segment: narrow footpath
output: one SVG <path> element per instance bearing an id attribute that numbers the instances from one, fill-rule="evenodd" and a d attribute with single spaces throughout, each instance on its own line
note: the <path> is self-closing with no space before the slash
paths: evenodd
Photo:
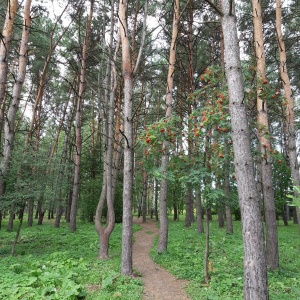
<path id="1" fill-rule="evenodd" d="M 134 218 L 133 222 L 142 226 L 142 230 L 138 231 L 134 234 L 135 238 L 135 241 L 133 245 L 133 267 L 141 274 L 141 278 L 144 284 L 143 300 L 189 300 L 185 291 L 185 287 L 187 286 L 187 282 L 183 280 L 178 280 L 164 269 L 153 262 L 149 255 L 150 250 L 153 245 L 154 239 L 158 232 L 157 224 L 155 220 L 147 219 L 147 223 L 142 223 L 142 219 Z"/>

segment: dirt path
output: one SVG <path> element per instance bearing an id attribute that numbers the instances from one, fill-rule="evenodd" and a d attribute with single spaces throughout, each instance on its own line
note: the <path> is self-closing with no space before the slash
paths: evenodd
<path id="1" fill-rule="evenodd" d="M 137 271 L 141 273 L 143 282 L 144 283 L 143 300 L 189 300 L 184 289 L 187 285 L 187 282 L 177 279 L 164 269 L 153 262 L 149 256 L 149 252 L 153 244 L 155 236 L 158 234 L 158 229 L 154 220 L 147 219 L 147 223 L 142 223 L 141 219 L 134 218 L 133 222 L 142 226 L 142 230 L 135 233 L 135 241 L 133 245 L 133 266 Z"/>

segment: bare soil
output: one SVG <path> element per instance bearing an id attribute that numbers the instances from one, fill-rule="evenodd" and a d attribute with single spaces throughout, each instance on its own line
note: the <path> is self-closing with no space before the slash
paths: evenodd
<path id="1" fill-rule="evenodd" d="M 133 267 L 141 274 L 141 278 L 144 284 L 143 300 L 189 300 L 185 291 L 185 287 L 187 286 L 187 282 L 183 280 L 178 280 L 164 269 L 153 262 L 149 255 L 150 249 L 152 248 L 155 236 L 158 234 L 157 222 L 155 220 L 147 219 L 146 223 L 142 223 L 142 219 L 134 218 L 133 222 L 142 226 L 142 230 L 135 233 L 135 241 L 133 245 Z"/>

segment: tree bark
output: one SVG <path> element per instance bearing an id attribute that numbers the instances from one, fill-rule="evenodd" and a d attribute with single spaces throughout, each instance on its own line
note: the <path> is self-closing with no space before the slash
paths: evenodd
<path id="1" fill-rule="evenodd" d="M 198 233 L 204 233 L 203 219 L 202 217 L 203 213 L 202 212 L 201 195 L 200 191 L 197 191 L 195 196 L 196 202 L 196 213 L 197 229 Z"/>
<path id="2" fill-rule="evenodd" d="M 0 107 L 2 108 L 5 97 L 7 79 L 8 69 L 8 57 L 10 44 L 12 37 L 14 22 L 16 14 L 18 7 L 18 0 L 11 0 L 7 2 L 7 10 L 3 28 L 2 35 L 0 41 Z M 2 131 L 3 121 L 3 114 L 1 109 L 0 116 L 0 132 Z"/>
<path id="3" fill-rule="evenodd" d="M 143 223 L 147 222 L 146 221 L 147 209 L 147 196 L 148 182 L 148 178 L 147 173 L 144 169 L 142 176 L 143 174 L 143 182 L 142 199 L 142 213 Z"/>
<path id="4" fill-rule="evenodd" d="M 121 141 L 114 146 L 114 120 L 115 100 L 115 96 L 117 88 L 117 74 L 116 67 L 114 62 L 117 58 L 117 54 L 119 47 L 119 40 L 116 46 L 113 62 L 110 57 L 108 58 L 106 82 L 106 89 L 111 92 L 105 95 L 105 106 L 108 110 L 103 113 L 109 117 L 103 117 L 103 132 L 106 137 L 104 164 L 103 181 L 101 195 L 97 208 L 95 222 L 96 230 L 98 234 L 100 242 L 100 246 L 98 258 L 107 260 L 108 256 L 109 239 L 115 224 L 114 202 L 116 185 L 117 185 L 117 177 L 119 164 L 118 164 L 121 151 L 120 147 Z M 111 0 L 111 17 L 110 40 L 110 53 L 112 52 L 113 42 L 114 20 L 114 0 Z M 107 214 L 106 227 L 102 227 L 102 213 L 105 202 L 107 203 Z M 120 125 L 117 121 L 115 131 L 120 129 Z"/>
<path id="5" fill-rule="evenodd" d="M 24 6 L 24 21 L 22 33 L 21 42 L 19 53 L 19 61 L 17 74 L 15 82 L 13 86 L 12 99 L 11 103 L 8 110 L 7 115 L 5 119 L 4 134 L 4 140 L 3 155 L 0 166 L 0 197 L 1 199 L 5 192 L 6 180 L 6 176 L 9 170 L 12 155 L 14 146 L 15 129 L 15 125 L 16 115 L 19 107 L 21 96 L 22 88 L 25 80 L 27 59 L 28 53 L 28 40 L 31 23 L 30 13 L 31 1 L 27 0 Z"/>
<path id="6" fill-rule="evenodd" d="M 223 16 L 222 21 L 222 25 L 224 37 L 226 76 L 228 84 L 233 145 L 235 170 L 237 179 L 237 185 L 242 218 L 242 227 L 244 251 L 244 300 L 264 300 L 268 299 L 267 272 L 264 248 L 263 229 L 257 192 L 256 187 L 253 166 L 253 161 L 251 153 L 250 136 L 247 119 L 246 108 L 244 102 L 244 89 L 242 71 L 240 59 L 240 52 L 237 31 L 236 18 L 234 8 L 234 2 L 227 0 L 222 0 L 222 6 Z"/>
<path id="7" fill-rule="evenodd" d="M 264 213 L 266 228 L 266 261 L 269 268 L 273 270 L 277 269 L 279 264 L 278 249 L 278 241 L 276 219 L 276 212 L 272 179 L 272 165 L 270 153 L 271 145 L 270 141 L 268 137 L 269 129 L 266 98 L 264 100 L 262 94 L 263 88 L 267 83 L 265 72 L 266 65 L 265 60 L 264 42 L 263 37 L 261 4 L 259 0 L 252 0 L 253 19 L 254 31 L 254 37 L 256 57 L 257 81 L 257 108 L 258 114 L 257 118 L 258 134 L 260 146 L 260 150 L 262 157 L 262 163 L 261 168 L 262 174 L 262 186 L 264 205 Z"/>
<path id="8" fill-rule="evenodd" d="M 166 109 L 165 118 L 167 119 L 171 117 L 172 113 L 172 104 L 173 100 L 172 96 L 176 57 L 176 48 L 178 32 L 179 28 L 180 8 L 180 1 L 176 0 L 174 3 L 173 22 L 172 35 L 170 47 L 169 60 L 169 64 L 167 81 L 166 100 Z M 167 204 L 167 195 L 168 187 L 166 178 L 162 178 L 160 186 L 160 222 L 159 237 L 157 251 L 159 254 L 167 250 L 168 240 L 168 227 Z M 169 141 L 165 140 L 163 143 L 162 149 L 168 149 L 163 152 L 161 163 L 161 169 L 166 173 L 168 165 L 169 159 Z"/>
<path id="9" fill-rule="evenodd" d="M 121 273 L 125 275 L 132 275 L 132 196 L 133 174 L 133 133 L 132 110 L 132 93 L 133 79 L 138 69 L 145 38 L 145 31 L 147 8 L 147 0 L 145 6 L 145 11 L 143 27 L 143 35 L 139 52 L 134 69 L 132 65 L 128 32 L 127 15 L 127 0 L 120 0 L 119 5 L 119 10 L 120 32 L 122 48 L 122 72 L 124 80 L 124 106 L 123 110 L 124 126 L 124 130 L 123 134 L 125 139 L 124 146 L 124 167 L 123 190 L 123 216 L 122 239 Z"/>
<path id="10" fill-rule="evenodd" d="M 226 229 L 228 234 L 233 234 L 233 233 L 232 212 L 231 211 L 229 199 L 230 199 L 230 180 L 229 182 L 230 166 L 228 141 L 226 138 L 224 141 L 224 153 L 225 157 L 224 170 L 224 183 L 225 201 L 225 205 L 226 221 L 227 225 Z"/>
<path id="11" fill-rule="evenodd" d="M 300 186 L 299 164 L 298 163 L 297 156 L 296 137 L 294 121 L 294 100 L 292 96 L 292 92 L 287 68 L 286 59 L 286 52 L 285 45 L 281 28 L 282 26 L 281 0 L 276 0 L 276 28 L 278 49 L 280 61 L 280 74 L 284 91 L 286 103 L 286 129 L 288 137 L 287 138 L 287 151 L 291 172 L 292 178 L 294 182 L 294 185 Z M 299 231 L 300 229 L 300 211 L 299 207 L 296 207 L 296 216 L 298 220 Z M 295 197 L 300 197 L 294 191 Z"/>
<path id="12" fill-rule="evenodd" d="M 85 86 L 85 78 L 86 64 L 88 45 L 90 31 L 93 14 L 94 0 L 90 0 L 90 10 L 86 26 L 84 43 L 82 49 L 82 56 L 81 63 L 80 78 L 78 96 L 77 109 L 75 119 L 75 137 L 76 151 L 75 158 L 74 175 L 73 188 L 72 201 L 70 213 L 70 231 L 75 233 L 76 229 L 76 221 L 77 205 L 79 193 L 80 169 L 81 158 L 82 138 L 81 139 L 82 117 L 83 101 Z"/>
<path id="13" fill-rule="evenodd" d="M 127 19 L 126 12 L 127 14 L 127 0 L 120 0 L 119 8 L 120 31 L 122 47 L 122 70 L 124 81 L 124 107 L 123 111 L 124 115 L 124 135 L 125 139 L 124 150 L 124 164 L 123 199 L 123 215 L 122 240 L 121 274 L 130 275 L 132 272 L 132 195 L 133 173 L 133 146 L 132 142 L 133 138 L 132 127 L 132 86 L 133 76 L 131 64 L 131 58 L 128 34 Z"/>

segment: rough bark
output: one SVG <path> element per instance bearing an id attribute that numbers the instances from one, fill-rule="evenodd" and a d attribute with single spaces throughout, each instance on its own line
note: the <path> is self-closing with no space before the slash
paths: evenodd
<path id="1" fill-rule="evenodd" d="M 124 144 L 124 167 L 123 190 L 123 215 L 122 238 L 121 273 L 125 275 L 132 275 L 132 224 L 133 220 L 132 213 L 132 196 L 133 174 L 133 137 L 132 106 L 132 95 L 133 79 L 138 69 L 145 38 L 145 31 L 147 8 L 147 2 L 146 0 L 143 28 L 142 40 L 135 66 L 132 69 L 132 65 L 128 33 L 127 16 L 127 1 L 120 0 L 119 5 L 119 10 L 120 32 L 122 48 L 122 72 L 124 80 L 124 106 L 123 110 L 124 126 L 124 130 L 123 134 L 125 139 Z"/>
<path id="2" fill-rule="evenodd" d="M 132 272 L 132 195 L 133 173 L 133 146 L 132 142 L 133 138 L 132 127 L 133 127 L 132 120 L 132 84 L 133 76 L 131 64 L 130 44 L 129 43 L 127 21 L 127 1 L 120 0 L 119 7 L 120 30 L 122 49 L 122 70 L 124 81 L 124 106 L 123 110 L 124 118 L 124 135 L 125 139 L 124 144 L 124 170 L 123 193 L 123 215 L 122 240 L 121 274 L 130 275 Z"/>
<path id="3" fill-rule="evenodd" d="M 228 86 L 230 105 L 230 110 L 234 156 L 235 171 L 237 179 L 237 185 L 242 218 L 242 228 L 244 251 L 244 300 L 251 300 L 253 299 L 260 300 L 268 299 L 267 272 L 264 248 L 263 228 L 262 223 L 253 167 L 253 161 L 251 153 L 250 136 L 247 120 L 246 109 L 244 101 L 244 89 L 242 71 L 240 59 L 240 52 L 237 33 L 237 25 L 234 7 L 234 2 L 227 0 L 223 0 L 222 7 L 223 14 L 222 25 L 224 37 L 225 57 L 226 75 Z"/>
<path id="4" fill-rule="evenodd" d="M 256 57 L 257 83 L 257 109 L 258 113 L 257 118 L 258 134 L 260 146 L 260 150 L 262 157 L 261 171 L 262 179 L 262 186 L 264 205 L 264 213 L 266 229 L 266 259 L 268 267 L 273 270 L 277 268 L 279 264 L 278 249 L 278 241 L 276 219 L 276 212 L 272 179 L 272 166 L 271 157 L 269 151 L 271 148 L 271 144 L 268 135 L 269 129 L 266 99 L 263 99 L 262 94 L 263 88 L 267 81 L 265 71 L 266 67 L 262 23 L 262 14 L 260 0 L 252 0 L 253 19 L 254 31 L 254 37 Z"/>
<path id="5" fill-rule="evenodd" d="M 169 60 L 169 64 L 167 80 L 166 101 L 166 111 L 165 115 L 166 119 L 172 116 L 172 104 L 173 100 L 172 96 L 176 57 L 176 48 L 178 32 L 179 28 L 180 8 L 180 1 L 176 0 L 174 3 L 173 21 L 172 36 L 170 45 Z M 159 254 L 167 250 L 168 238 L 168 227 L 167 204 L 167 193 L 168 189 L 167 182 L 167 178 L 162 178 L 160 186 L 160 224 L 159 237 L 157 251 Z M 165 140 L 163 143 L 162 149 L 168 149 L 163 152 L 161 163 L 161 168 L 165 173 L 168 167 L 169 157 L 169 141 Z"/>
<path id="6" fill-rule="evenodd" d="M 94 0 L 90 0 L 90 9 L 88 19 L 86 25 L 84 44 L 83 43 L 82 52 L 81 65 L 79 86 L 78 95 L 77 109 L 75 117 L 75 140 L 76 150 L 75 159 L 73 188 L 72 201 L 70 213 L 70 231 L 75 233 L 76 229 L 76 220 L 77 206 L 79 191 L 80 168 L 81 158 L 82 139 L 81 137 L 82 117 L 83 101 L 85 85 L 85 78 L 86 64 L 88 44 L 91 25 L 93 14 Z"/>
<path id="7" fill-rule="evenodd" d="M 280 0 L 276 0 L 276 28 L 278 49 L 280 61 L 280 74 L 284 91 L 286 103 L 286 123 L 285 121 L 287 136 L 287 152 L 290 166 L 291 170 L 291 174 L 295 185 L 300 186 L 299 164 L 298 163 L 297 156 L 296 137 L 294 121 L 294 100 L 292 96 L 292 92 L 287 68 L 286 59 L 286 51 L 281 26 L 282 28 L 282 19 L 281 2 Z M 298 220 L 299 231 L 300 229 L 300 209 L 296 207 L 296 216 Z M 295 194 L 295 197 L 299 197 L 299 195 Z"/>
<path id="8" fill-rule="evenodd" d="M 4 138 L 3 155 L 0 166 L 0 198 L 5 192 L 6 180 L 6 176 L 8 172 L 12 154 L 13 153 L 15 132 L 15 125 L 16 115 L 20 104 L 22 88 L 24 83 L 26 73 L 26 69 L 28 53 L 28 40 L 31 23 L 30 13 L 31 1 L 27 0 L 24 6 L 24 20 L 21 41 L 19 53 L 19 60 L 18 69 L 14 85 L 13 84 L 12 100 L 10 105 L 5 119 L 4 134 Z"/>
<path id="9" fill-rule="evenodd" d="M 11 0 L 7 2 L 7 10 L 3 28 L 2 35 L 0 41 L 0 107 L 2 108 L 5 97 L 7 79 L 8 69 L 8 56 L 9 52 L 10 44 L 12 37 L 14 22 L 16 14 L 18 7 L 18 0 Z M 3 122 L 3 114 L 1 109 L 0 116 L 0 131 L 2 130 Z"/>
<path id="10" fill-rule="evenodd" d="M 230 182 L 229 178 L 230 170 L 230 165 L 228 143 L 227 139 L 225 139 L 224 144 L 225 163 L 224 164 L 224 183 L 225 203 L 225 210 L 227 227 L 226 228 L 228 234 L 232 234 L 233 232 L 232 214 L 230 206 Z"/>
<path id="11" fill-rule="evenodd" d="M 104 123 L 103 130 L 104 136 L 107 136 L 105 148 L 104 167 L 103 177 L 104 181 L 101 188 L 104 189 L 101 193 L 100 199 L 97 207 L 96 214 L 95 223 L 100 242 L 99 257 L 101 259 L 107 259 L 108 257 L 109 238 L 111 234 L 115 224 L 114 202 L 116 185 L 117 185 L 118 163 L 121 150 L 120 148 L 121 140 L 114 148 L 114 120 L 115 100 L 115 96 L 117 88 L 117 76 L 116 67 L 114 63 L 116 60 L 119 47 L 119 40 L 116 47 L 113 61 L 108 61 L 107 71 L 112 73 L 106 77 L 112 82 L 106 81 L 107 85 L 106 89 L 110 91 L 109 99 L 106 99 L 108 95 L 106 95 L 105 100 L 107 111 L 103 113 L 109 117 L 104 119 Z M 111 18 L 110 41 L 110 53 L 113 47 L 114 15 L 114 1 L 112 0 L 111 3 Z M 101 225 L 103 207 L 106 201 L 107 205 L 107 213 L 106 228 Z M 116 121 L 116 130 L 119 130 L 119 125 Z"/>

